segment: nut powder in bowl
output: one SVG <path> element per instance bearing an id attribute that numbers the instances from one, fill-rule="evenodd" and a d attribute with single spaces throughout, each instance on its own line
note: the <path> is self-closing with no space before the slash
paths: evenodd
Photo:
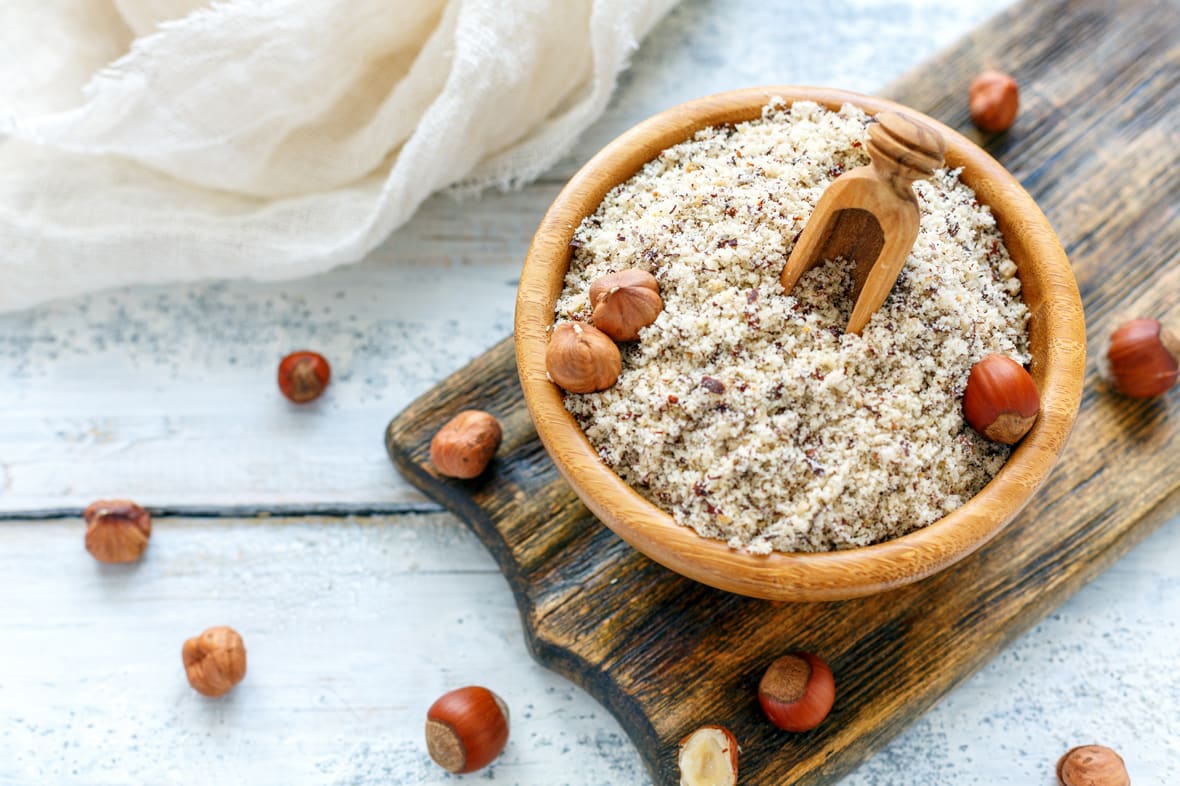
<path id="1" fill-rule="evenodd" d="M 664 309 L 634 342 L 621 343 L 623 367 L 615 385 L 601 392 L 565 395 L 564 403 L 606 465 L 643 496 L 697 533 L 754 554 L 843 550 L 890 540 L 940 519 L 974 496 L 1001 469 L 1011 449 L 981 437 L 965 423 L 960 405 L 970 366 L 992 352 L 1029 362 L 1028 310 L 1021 298 L 1020 281 L 992 214 L 958 178 L 958 171 L 945 169 L 914 183 L 922 218 L 918 238 L 890 296 L 859 336 L 843 332 L 852 308 L 852 265 L 829 259 L 806 274 L 788 296 L 778 281 L 786 258 L 824 189 L 841 173 L 869 162 L 864 147 L 870 115 L 847 103 L 836 112 L 812 102 L 771 100 L 757 120 L 706 128 L 657 155 L 628 180 L 614 187 L 573 233 L 573 255 L 555 310 L 555 323 L 590 320 L 589 285 L 606 274 L 635 267 L 653 274 Z"/>
<path id="2" fill-rule="evenodd" d="M 1012 175 L 961 133 L 893 101 L 822 87 L 776 86 L 726 92 L 690 101 L 650 117 L 604 147 L 561 189 L 533 236 L 520 278 L 514 334 L 520 385 L 544 450 L 592 514 L 638 551 L 668 568 L 712 587 L 775 601 L 829 601 L 872 594 L 916 581 L 959 561 L 1004 529 L 1048 478 L 1074 424 L 1086 367 L 1086 329 L 1073 272 L 1047 218 Z M 852 283 L 837 263 L 818 267 L 787 296 L 779 281 L 789 251 L 828 182 L 863 161 L 867 117 L 885 111 L 908 113 L 944 137 L 946 171 L 916 186 L 923 209 L 919 237 L 897 286 L 860 336 L 844 335 Z M 1033 428 L 1013 449 L 983 442 L 963 424 L 961 395 L 972 364 L 994 352 L 1027 364 L 1042 403 Z M 629 286 L 651 288 L 642 277 L 654 274 L 663 306 L 652 323 L 642 309 L 626 308 L 627 327 L 640 326 L 634 343 L 589 329 L 589 284 L 600 271 L 632 269 Z M 577 365 L 584 354 L 622 347 L 617 384 L 601 393 L 565 394 L 549 375 L 550 336 L 557 336 L 562 368 L 588 380 L 602 369 Z M 969 263 L 963 270 L 934 259 L 943 244 Z M 630 306 L 657 301 L 636 289 Z M 817 405 L 826 396 L 835 412 Z"/>

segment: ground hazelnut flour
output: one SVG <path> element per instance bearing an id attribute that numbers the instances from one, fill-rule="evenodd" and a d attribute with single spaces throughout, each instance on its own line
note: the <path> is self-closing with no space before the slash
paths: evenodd
<path id="1" fill-rule="evenodd" d="M 1007 447 L 983 440 L 964 422 L 960 403 L 971 365 L 993 351 L 1028 362 L 1027 311 L 1019 297 L 1020 285 L 992 216 L 951 170 L 914 183 L 921 210 L 921 232 L 891 295 L 860 336 L 843 333 L 852 308 L 850 264 L 829 260 L 806 274 L 788 297 L 778 280 L 789 252 L 824 188 L 843 171 L 869 162 L 863 146 L 870 117 L 850 105 L 835 113 L 808 101 L 788 106 L 776 99 L 756 121 L 708 129 L 666 151 L 612 191 L 575 232 L 573 260 L 556 307 L 557 320 L 590 320 L 588 288 L 601 275 L 633 266 L 650 271 L 658 280 L 665 309 L 635 342 L 623 345 L 623 369 L 617 383 L 606 391 L 563 399 L 603 460 L 640 493 L 700 534 L 752 552 L 833 550 L 872 544 L 927 525 L 960 506 L 994 476 L 1007 457 Z"/>

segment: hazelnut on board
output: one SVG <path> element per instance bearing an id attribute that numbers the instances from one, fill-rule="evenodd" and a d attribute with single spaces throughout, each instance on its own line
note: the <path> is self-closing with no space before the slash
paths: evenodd
<path id="1" fill-rule="evenodd" d="M 1097 745 L 1086 745 L 1073 748 L 1063 755 L 1057 765 L 1057 776 L 1061 786 L 1130 786 L 1130 781 L 1123 759 L 1114 751 L 1108 747 Z"/>
<path id="2" fill-rule="evenodd" d="M 594 325 L 616 341 L 633 341 L 637 339 L 640 329 L 653 323 L 664 308 L 656 279 L 648 271 L 632 268 L 608 274 L 594 281 L 589 290 L 589 299 L 593 309 L 592 320 Z"/>
<path id="3" fill-rule="evenodd" d="M 614 385 L 622 369 L 621 353 L 613 340 L 599 329 L 579 322 L 563 322 L 553 329 L 546 351 L 546 368 L 551 380 L 567 391 L 574 393 L 588 393 L 604 390 Z"/>
<path id="4" fill-rule="evenodd" d="M 678 760 L 681 786 L 736 786 L 738 774 L 739 746 L 732 732 L 722 725 L 704 725 L 685 736 L 679 743 Z"/>
<path id="5" fill-rule="evenodd" d="M 430 447 L 431 462 L 440 473 L 450 477 L 466 479 L 474 478 L 482 474 L 492 459 L 501 442 L 502 430 L 497 418 L 481 410 L 467 410 L 459 413 L 442 426 L 432 439 Z"/>
<path id="6" fill-rule="evenodd" d="M 990 70 L 980 74 L 974 79 L 969 88 L 969 109 L 972 120 L 978 128 L 986 132 L 995 133 L 1007 130 L 1013 123 L 1016 117 L 1019 105 L 1019 91 L 1015 79 L 1006 73 Z"/>
<path id="7" fill-rule="evenodd" d="M 835 700 L 835 684 L 831 670 L 823 660 L 811 653 L 800 652 L 782 656 L 773 662 L 762 677 L 758 689 L 759 702 L 767 718 L 778 728 L 793 732 L 809 731 L 819 725 L 829 714 Z"/>
<path id="8" fill-rule="evenodd" d="M 242 638 L 235 630 L 226 626 L 215 626 L 207 629 L 198 636 L 187 640 L 182 647 L 182 657 L 187 679 L 192 687 L 200 693 L 209 697 L 217 697 L 225 694 L 245 677 L 246 669 L 246 652 Z"/>
<path id="9" fill-rule="evenodd" d="M 1113 389 L 1126 396 L 1136 398 L 1148 398 L 1161 395 L 1174 386 L 1180 376 L 1180 337 L 1163 327 L 1157 319 L 1132 319 L 1120 325 L 1111 335 L 1099 358 L 1100 373 Z"/>
<path id="10" fill-rule="evenodd" d="M 82 514 L 87 525 L 85 537 L 85 548 L 97 560 L 104 563 L 127 563 L 139 560 L 147 546 L 151 531 L 151 516 L 144 508 L 128 500 L 100 500 L 89 505 Z"/>

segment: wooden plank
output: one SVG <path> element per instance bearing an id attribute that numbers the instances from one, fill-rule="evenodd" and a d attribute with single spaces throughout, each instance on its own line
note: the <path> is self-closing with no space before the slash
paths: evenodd
<path id="1" fill-rule="evenodd" d="M 701 722 L 722 722 L 733 728 L 744 749 L 744 782 L 826 784 L 850 770 L 1013 639 L 1180 509 L 1178 397 L 1134 403 L 1100 391 L 1091 372 L 1072 443 L 1052 479 L 1018 520 L 979 554 L 927 581 L 877 597 L 833 604 L 773 604 L 717 592 L 670 573 L 632 551 L 593 519 L 556 475 L 523 414 L 510 344 L 507 340 L 416 402 L 390 424 L 387 438 L 390 455 L 411 481 L 466 520 L 495 555 L 517 595 L 535 657 L 590 690 L 622 721 L 661 785 L 678 783 L 674 742 Z M 1173 43 L 1180 38 L 1180 9 L 1168 2 L 1030 2 L 1005 14 L 891 87 L 888 94 L 959 128 L 966 128 L 965 92 L 970 79 L 984 64 L 1002 64 L 1025 87 L 1022 114 L 1010 133 L 980 140 L 1023 181 L 1051 218 L 1074 264 L 1086 305 L 1092 347 L 1127 312 L 1142 311 L 1180 324 L 1180 176 L 1175 135 L 1180 131 L 1180 74 Z M 761 719 L 752 694 L 760 673 L 773 657 L 792 647 L 813 650 L 828 658 L 837 676 L 839 701 L 827 723 L 806 735 L 783 735 Z M 505 443 L 488 476 L 475 483 L 446 482 L 434 476 L 426 463 L 429 438 L 446 417 L 469 406 L 487 409 L 505 421 Z"/>

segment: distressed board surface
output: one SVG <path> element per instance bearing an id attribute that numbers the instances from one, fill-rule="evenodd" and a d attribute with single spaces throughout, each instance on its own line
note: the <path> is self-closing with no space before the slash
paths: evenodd
<path id="1" fill-rule="evenodd" d="M 514 588 L 532 651 L 539 660 L 587 689 L 621 720 L 661 786 L 677 784 L 676 741 L 701 723 L 722 723 L 733 729 L 743 747 L 741 783 L 827 784 L 853 768 L 1026 629 L 1180 508 L 1180 394 L 1149 402 L 1131 402 L 1103 391 L 1091 369 L 1073 439 L 1051 480 L 1017 520 L 981 552 L 929 580 L 876 597 L 830 604 L 783 604 L 746 599 L 695 584 L 641 557 L 596 521 L 561 480 L 536 439 L 517 384 L 511 341 L 506 340 L 411 405 L 390 424 L 386 438 L 391 456 L 410 481 L 465 520 L 492 552 Z M 1013 130 L 993 138 L 970 132 L 1022 181 L 1048 215 L 1072 260 L 1086 307 L 1091 352 L 1125 315 L 1150 314 L 1180 324 L 1180 70 L 1174 44 L 1180 37 L 1180 8 L 1169 2 L 1090 2 L 1027 2 L 1007 12 L 883 92 L 957 128 L 969 129 L 964 96 L 971 77 L 982 68 L 1001 65 L 1023 85 L 1021 114 Z M 797 647 L 827 658 L 837 678 L 838 699 L 830 719 L 817 730 L 800 736 L 778 732 L 762 719 L 753 694 L 761 672 L 772 658 Z M 435 430 L 457 411 L 472 407 L 487 409 L 503 421 L 506 440 L 488 473 L 476 482 L 445 481 L 428 466 L 428 443 Z"/>

